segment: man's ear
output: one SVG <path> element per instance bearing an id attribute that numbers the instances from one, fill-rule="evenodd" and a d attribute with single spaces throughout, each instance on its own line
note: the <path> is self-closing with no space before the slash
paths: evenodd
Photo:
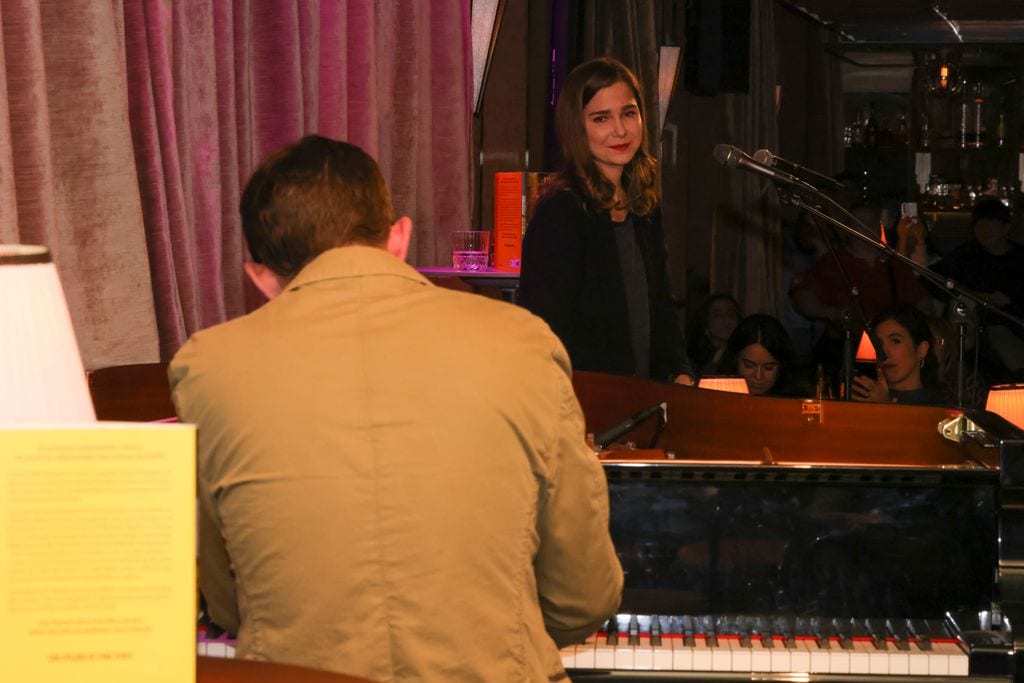
<path id="1" fill-rule="evenodd" d="M 259 291 L 263 293 L 268 299 L 275 299 L 283 290 L 288 281 L 265 265 L 249 261 L 244 261 L 243 267 L 246 274 Z"/>
<path id="2" fill-rule="evenodd" d="M 386 250 L 398 259 L 405 261 L 407 254 L 412 232 L 412 222 L 410 218 L 406 216 L 402 216 L 391 226 L 386 245 Z"/>

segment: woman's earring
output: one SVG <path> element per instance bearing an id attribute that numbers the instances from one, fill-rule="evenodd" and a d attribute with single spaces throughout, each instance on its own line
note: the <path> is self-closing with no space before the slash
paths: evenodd
<path id="1" fill-rule="evenodd" d="M 922 358 L 920 359 L 919 360 L 919 368 L 923 369 L 924 363 L 924 359 Z"/>

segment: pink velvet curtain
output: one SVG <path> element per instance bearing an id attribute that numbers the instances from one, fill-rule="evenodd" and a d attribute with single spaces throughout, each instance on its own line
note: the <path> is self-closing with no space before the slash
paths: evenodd
<path id="1" fill-rule="evenodd" d="M 440 263 L 447 253 L 447 230 L 469 223 L 471 184 L 469 0 L 374 2 L 370 0 L 224 0 L 129 0 L 4 0 L 0 7 L 4 44 L 0 86 L 0 241 L 43 241 L 55 251 L 88 367 L 168 358 L 192 332 L 242 313 L 257 302 L 243 283 L 241 268 L 244 251 L 237 211 L 240 188 L 256 163 L 271 150 L 312 132 L 357 143 L 378 159 L 391 188 L 396 212 L 412 216 L 417 230 L 409 260 L 418 266 Z"/>

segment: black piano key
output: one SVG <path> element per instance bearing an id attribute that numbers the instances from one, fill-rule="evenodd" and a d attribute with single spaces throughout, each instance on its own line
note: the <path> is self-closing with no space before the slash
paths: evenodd
<path id="1" fill-rule="evenodd" d="M 627 644 L 635 646 L 640 644 L 639 631 L 639 625 L 637 615 L 631 615 L 629 619 L 628 628 L 628 639 Z"/>
<path id="2" fill-rule="evenodd" d="M 826 650 L 830 648 L 830 637 L 831 632 L 830 623 L 825 619 L 821 617 L 812 617 L 810 621 L 810 634 L 814 636 L 818 648 Z"/>
<path id="3" fill-rule="evenodd" d="M 910 642 L 911 635 L 906 627 L 905 623 L 899 620 L 886 619 L 885 624 L 886 628 L 893 640 L 895 648 L 904 651 L 910 650 Z"/>
<path id="4" fill-rule="evenodd" d="M 838 638 L 839 645 L 843 649 L 849 650 L 853 649 L 851 626 L 848 619 L 834 618 L 831 623 L 832 623 L 833 634 Z"/>
<path id="5" fill-rule="evenodd" d="M 606 644 L 611 645 L 618 645 L 618 617 L 616 616 L 608 620 L 606 628 Z"/>
<path id="6" fill-rule="evenodd" d="M 793 620 L 787 616 L 777 616 L 774 620 L 774 629 L 775 635 L 781 637 L 783 646 L 788 649 L 794 649 L 796 645 Z"/>
<path id="7" fill-rule="evenodd" d="M 700 619 L 700 630 L 706 637 L 706 643 L 708 647 L 718 647 L 718 644 L 715 620 L 714 616 L 702 616 Z"/>
<path id="8" fill-rule="evenodd" d="M 877 650 L 888 650 L 888 639 L 890 635 L 886 623 L 885 619 L 873 619 L 869 618 L 864 621 L 867 630 L 872 640 L 873 647 Z"/>
<path id="9" fill-rule="evenodd" d="M 681 631 L 683 638 L 683 642 L 688 647 L 695 647 L 695 642 L 694 636 L 695 634 L 695 627 L 692 616 L 682 616 Z"/>
<path id="10" fill-rule="evenodd" d="M 929 629 L 924 619 L 911 619 L 906 620 L 907 627 L 912 635 L 916 643 L 921 650 L 926 651 L 932 650 L 932 646 L 929 633 Z"/>
<path id="11" fill-rule="evenodd" d="M 662 632 L 661 627 L 661 616 L 657 615 L 651 615 L 650 632 L 651 645 L 656 647 L 661 646 L 662 642 L 661 636 Z"/>

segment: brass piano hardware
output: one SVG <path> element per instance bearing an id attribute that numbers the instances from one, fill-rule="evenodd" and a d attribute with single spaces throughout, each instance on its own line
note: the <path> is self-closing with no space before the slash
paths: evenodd
<path id="1" fill-rule="evenodd" d="M 804 424 L 810 426 L 821 425 L 824 421 L 824 416 L 823 405 L 822 400 L 808 399 L 801 402 L 801 417 Z"/>
<path id="2" fill-rule="evenodd" d="M 998 446 L 998 442 L 994 439 L 982 428 L 963 414 L 957 414 L 939 422 L 938 431 L 943 437 L 956 443 L 961 444 L 971 441 L 978 443 L 984 447 L 993 448 Z"/>

